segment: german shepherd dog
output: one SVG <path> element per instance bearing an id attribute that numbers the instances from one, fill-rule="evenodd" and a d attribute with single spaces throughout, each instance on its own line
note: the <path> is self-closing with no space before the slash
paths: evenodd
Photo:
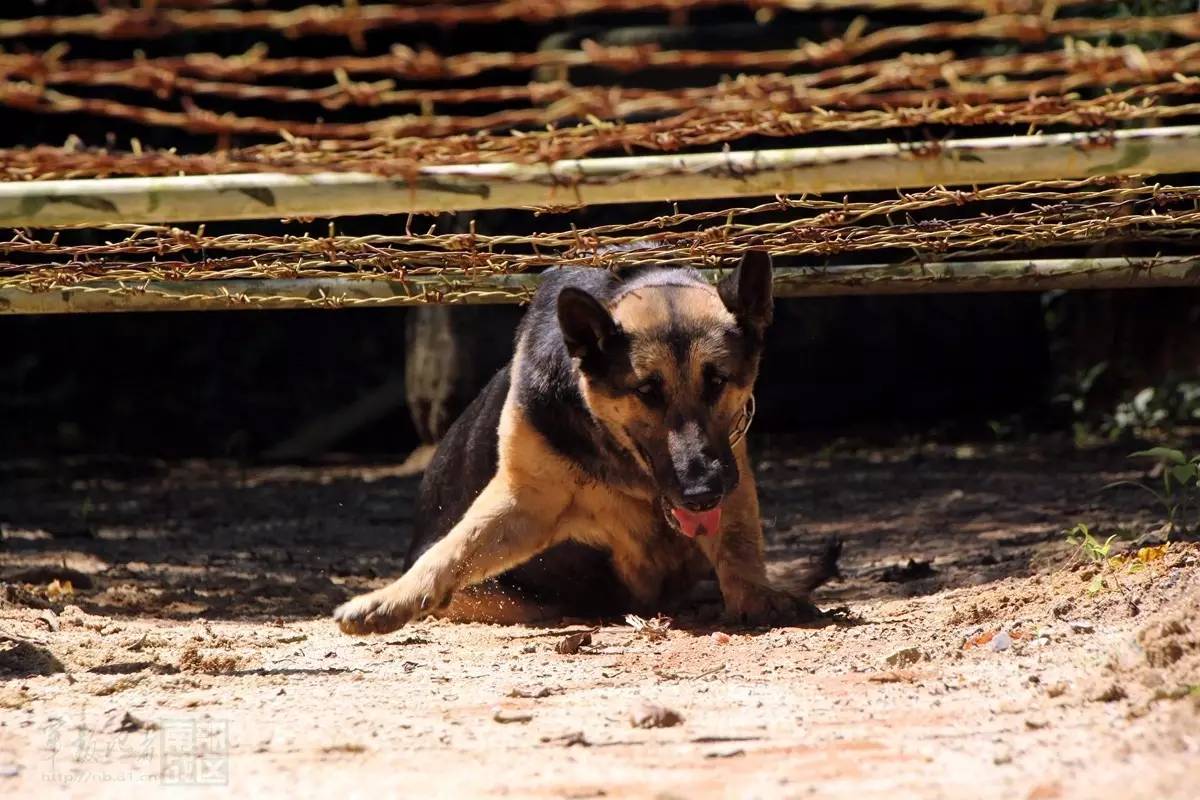
<path id="1" fill-rule="evenodd" d="M 549 270 L 519 328 L 514 356 L 448 431 L 429 466 L 419 492 L 416 534 L 405 574 L 390 585 L 345 602 L 333 614 L 344 633 L 387 633 L 423 616 L 510 623 L 635 611 L 648 614 L 678 607 L 699 579 L 715 574 L 728 616 L 751 623 L 793 620 L 811 615 L 808 593 L 836 572 L 837 545 L 829 546 L 816 567 L 783 589 L 767 581 L 758 502 L 744 435 L 753 413 L 753 389 L 772 308 L 772 275 L 769 255 L 753 252 L 715 288 L 695 270 L 649 266 L 618 273 L 591 268 Z"/>

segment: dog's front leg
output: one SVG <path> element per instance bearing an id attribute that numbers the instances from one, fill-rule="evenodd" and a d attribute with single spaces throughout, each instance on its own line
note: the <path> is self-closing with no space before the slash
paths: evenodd
<path id="1" fill-rule="evenodd" d="M 772 586 L 766 575 L 763 538 L 756 486 L 744 443 L 735 448 L 742 480 L 724 504 L 720 529 L 717 534 L 699 537 L 697 543 L 714 568 L 725 605 L 727 616 L 736 620 L 755 624 L 794 621 L 811 617 L 815 610 L 806 598 L 794 596 Z"/>
<path id="2" fill-rule="evenodd" d="M 390 632 L 415 619 L 431 614 L 446 605 L 455 591 L 487 579 L 527 560 L 556 542 L 556 523 L 569 501 L 569 496 L 558 486 L 520 484 L 496 476 L 483 490 L 457 525 L 419 558 L 402 577 L 385 587 L 350 600 L 335 611 L 334 616 L 343 632 L 357 635 Z"/>

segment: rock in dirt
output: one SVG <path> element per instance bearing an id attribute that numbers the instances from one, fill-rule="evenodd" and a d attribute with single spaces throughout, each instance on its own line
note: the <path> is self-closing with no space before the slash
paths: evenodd
<path id="1" fill-rule="evenodd" d="M 1094 624 L 1089 621 L 1083 620 L 1073 620 L 1068 622 L 1069 627 L 1073 633 L 1082 634 L 1089 634 L 1095 632 Z"/>
<path id="2" fill-rule="evenodd" d="M 159 726 L 154 722 L 140 719 L 128 712 L 113 711 L 106 716 L 102 729 L 106 733 L 126 733 L 149 730 L 156 730 Z"/>
<path id="3" fill-rule="evenodd" d="M 898 669 L 874 674 L 868 677 L 868 681 L 875 683 L 912 683 L 916 681 L 917 675 L 911 671 Z"/>
<path id="4" fill-rule="evenodd" d="M 996 652 L 1001 652 L 1010 649 L 1013 643 L 1013 638 L 1007 631 L 1002 631 L 993 637 L 990 643 L 991 649 Z"/>
<path id="5" fill-rule="evenodd" d="M 182 650 L 179 660 L 179 668 L 184 671 L 211 674 L 229 674 L 234 672 L 242 666 L 242 660 L 237 654 L 221 652 L 213 648 L 201 648 L 196 642 L 189 642 Z"/>
<path id="6" fill-rule="evenodd" d="M 705 759 L 721 759 L 738 757 L 745 755 L 745 750 L 741 748 L 731 748 L 727 749 L 717 750 L 707 752 L 703 755 Z"/>
<path id="7" fill-rule="evenodd" d="M 508 692 L 508 696 L 513 698 L 532 699 L 539 699 L 544 698 L 561 691 L 561 689 L 546 687 L 548 686 L 515 686 Z"/>
<path id="8" fill-rule="evenodd" d="M 632 710 L 630 716 L 630 722 L 633 727 L 647 729 L 672 727 L 683 722 L 683 717 L 678 712 L 661 705 L 643 701 Z"/>
<path id="9" fill-rule="evenodd" d="M 45 609 L 37 616 L 37 621 L 45 625 L 48 630 L 52 632 L 58 632 L 61 626 L 57 615 L 50 609 Z"/>
<path id="10" fill-rule="evenodd" d="M 907 647 L 887 657 L 885 660 L 888 665 L 899 668 L 907 667 L 920 661 L 925 657 L 921 650 L 916 647 Z"/>
<path id="11" fill-rule="evenodd" d="M 1126 698 L 1127 694 L 1124 688 L 1117 682 L 1103 684 L 1089 692 L 1088 699 L 1094 702 L 1115 702 Z"/>
<path id="12" fill-rule="evenodd" d="M 578 745 L 586 747 L 590 745 L 582 731 L 572 731 L 567 733 L 554 736 L 544 736 L 539 739 L 544 744 L 553 744 L 568 747 Z"/>
<path id="13" fill-rule="evenodd" d="M 1146 662 L 1152 667 L 1159 668 L 1170 667 L 1180 661 L 1190 652 L 1200 651 L 1200 633 L 1193 634 L 1191 628 L 1192 623 L 1183 616 L 1179 616 L 1148 625 L 1139 632 L 1138 641 L 1145 653 Z"/>

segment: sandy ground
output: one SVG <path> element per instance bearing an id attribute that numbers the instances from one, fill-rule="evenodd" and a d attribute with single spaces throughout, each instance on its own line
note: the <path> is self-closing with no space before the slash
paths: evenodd
<path id="1" fill-rule="evenodd" d="M 505 795 L 522 797 L 1193 798 L 1200 796 L 1200 550 L 1180 542 L 1142 567 L 1092 565 L 1064 541 L 1062 531 L 1079 521 L 1152 530 L 1159 513 L 1137 492 L 1096 493 L 1109 480 L 1140 475 L 1119 451 L 1080 452 L 1048 439 L 1034 444 L 987 447 L 766 448 L 758 464 L 773 568 L 786 569 L 808 557 L 828 533 L 845 538 L 844 579 L 820 591 L 818 603 L 838 611 L 816 626 L 741 632 L 697 619 L 676 619 L 664 639 L 610 621 L 576 654 L 556 653 L 556 644 L 581 624 L 551 629 L 419 623 L 390 636 L 359 640 L 340 635 L 326 617 L 338 600 L 395 574 L 409 532 L 407 515 L 416 483 L 385 464 L 239 470 L 229 465 L 96 462 L 0 466 L 0 795 L 7 797 L 187 795 L 336 797 Z M 633 727 L 646 702 L 672 710 L 682 719 L 669 727 Z"/>

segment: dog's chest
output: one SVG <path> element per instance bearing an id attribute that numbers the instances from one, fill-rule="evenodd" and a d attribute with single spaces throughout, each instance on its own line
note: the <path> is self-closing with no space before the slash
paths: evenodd
<path id="1" fill-rule="evenodd" d="M 704 560 L 695 543 L 670 528 L 664 518 L 658 505 L 652 501 L 628 496 L 607 487 L 580 488 L 567 514 L 563 517 L 558 535 L 611 552 L 614 562 L 629 581 L 631 575 L 663 577 L 690 570 Z"/>
<path id="2" fill-rule="evenodd" d="M 661 537 L 667 526 L 652 501 L 628 495 L 601 484 L 580 486 L 573 497 L 571 505 L 560 521 L 560 534 L 567 538 L 601 547 L 619 547 L 626 542 L 636 542 L 646 545 Z"/>

